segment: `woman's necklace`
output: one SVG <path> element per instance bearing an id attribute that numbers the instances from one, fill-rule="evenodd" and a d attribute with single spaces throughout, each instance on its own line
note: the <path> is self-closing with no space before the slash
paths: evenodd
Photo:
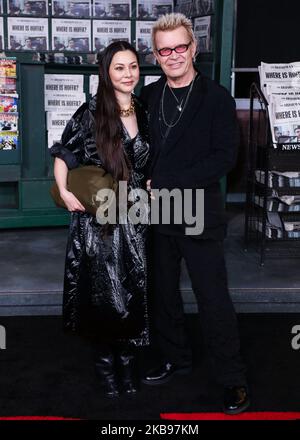
<path id="1" fill-rule="evenodd" d="M 135 114 L 135 105 L 134 101 L 133 96 L 131 96 L 131 100 L 130 107 L 127 109 L 120 109 L 120 116 L 123 117 L 128 117 L 134 114 Z"/>

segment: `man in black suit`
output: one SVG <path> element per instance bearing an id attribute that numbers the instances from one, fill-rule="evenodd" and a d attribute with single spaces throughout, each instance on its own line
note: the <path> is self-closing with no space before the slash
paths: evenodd
<path id="1" fill-rule="evenodd" d="M 181 259 L 185 260 L 187 268 L 197 300 L 203 334 L 218 382 L 224 386 L 224 412 L 228 414 L 238 414 L 250 406 L 245 375 L 245 368 L 240 356 L 240 346 L 235 312 L 229 295 L 223 249 L 223 242 L 226 227 L 222 196 L 219 181 L 235 164 L 238 143 L 235 103 L 227 90 L 201 75 L 192 64 L 196 53 L 196 45 L 191 21 L 181 14 L 166 14 L 153 25 L 152 38 L 154 53 L 164 73 L 160 80 L 142 89 L 141 98 L 147 106 L 150 116 L 151 159 L 148 186 L 153 198 L 158 198 L 158 190 L 165 188 L 169 190 L 179 189 L 184 198 L 184 190 L 191 189 L 193 214 L 197 211 L 197 190 L 204 189 L 204 231 L 195 235 L 187 235 L 186 222 L 176 223 L 174 211 L 170 224 L 153 225 L 153 244 L 154 326 L 157 340 L 163 359 L 162 365 L 146 374 L 142 382 L 151 385 L 165 383 L 175 375 L 189 372 L 191 368 L 191 353 L 184 327 L 184 315 L 179 286 Z"/>

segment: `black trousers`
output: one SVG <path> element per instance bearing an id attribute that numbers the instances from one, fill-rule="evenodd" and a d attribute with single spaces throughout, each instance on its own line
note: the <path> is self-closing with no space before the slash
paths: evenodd
<path id="1" fill-rule="evenodd" d="M 245 367 L 240 356 L 240 344 L 236 316 L 227 286 L 227 276 L 223 248 L 223 242 L 212 240 L 197 240 L 187 236 L 174 236 L 161 234 L 153 230 L 153 304 L 154 308 L 153 315 L 154 328 L 158 346 L 165 361 L 169 361 L 179 365 L 190 365 L 192 360 L 188 337 L 186 333 L 183 305 L 179 289 L 181 261 L 184 258 L 197 302 L 204 342 L 207 348 L 215 373 L 217 381 L 225 386 L 246 385 Z"/>

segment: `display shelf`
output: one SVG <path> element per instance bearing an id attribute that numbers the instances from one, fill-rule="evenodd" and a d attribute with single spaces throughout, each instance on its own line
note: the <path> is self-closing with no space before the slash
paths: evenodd
<path id="1" fill-rule="evenodd" d="M 283 254 L 287 256 L 300 257 L 300 229 L 286 230 L 292 222 L 300 222 L 300 211 L 287 212 L 281 210 L 285 209 L 283 196 L 300 196 L 300 186 L 280 186 L 277 181 L 275 186 L 271 185 L 270 177 L 273 171 L 280 172 L 300 172 L 300 152 L 297 148 L 299 144 L 279 144 L 272 141 L 269 117 L 267 108 L 268 104 L 258 86 L 254 83 L 251 87 L 250 94 L 250 118 L 247 160 L 247 186 L 244 236 L 245 250 L 253 243 L 260 254 L 260 264 L 264 265 L 266 255 L 281 258 Z M 259 109 L 254 108 L 255 99 L 259 104 Z M 257 172 L 261 175 L 261 179 L 257 182 Z M 277 206 L 278 210 L 269 208 Z M 289 181 L 286 177 L 281 178 Z"/>

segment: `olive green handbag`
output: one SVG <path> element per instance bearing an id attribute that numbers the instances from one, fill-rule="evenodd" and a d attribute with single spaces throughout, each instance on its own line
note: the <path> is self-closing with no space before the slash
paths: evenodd
<path id="1" fill-rule="evenodd" d="M 118 184 L 109 173 L 102 168 L 94 165 L 87 165 L 85 166 L 81 166 L 68 171 L 67 180 L 67 189 L 75 195 L 75 196 L 85 208 L 86 212 L 96 215 L 96 211 L 103 202 L 105 202 L 106 210 L 110 201 L 106 199 L 100 199 L 97 195 L 98 191 L 104 189 L 109 189 L 115 192 L 117 191 Z M 55 204 L 59 207 L 67 209 L 61 197 L 56 182 L 52 186 L 50 192 Z"/>

